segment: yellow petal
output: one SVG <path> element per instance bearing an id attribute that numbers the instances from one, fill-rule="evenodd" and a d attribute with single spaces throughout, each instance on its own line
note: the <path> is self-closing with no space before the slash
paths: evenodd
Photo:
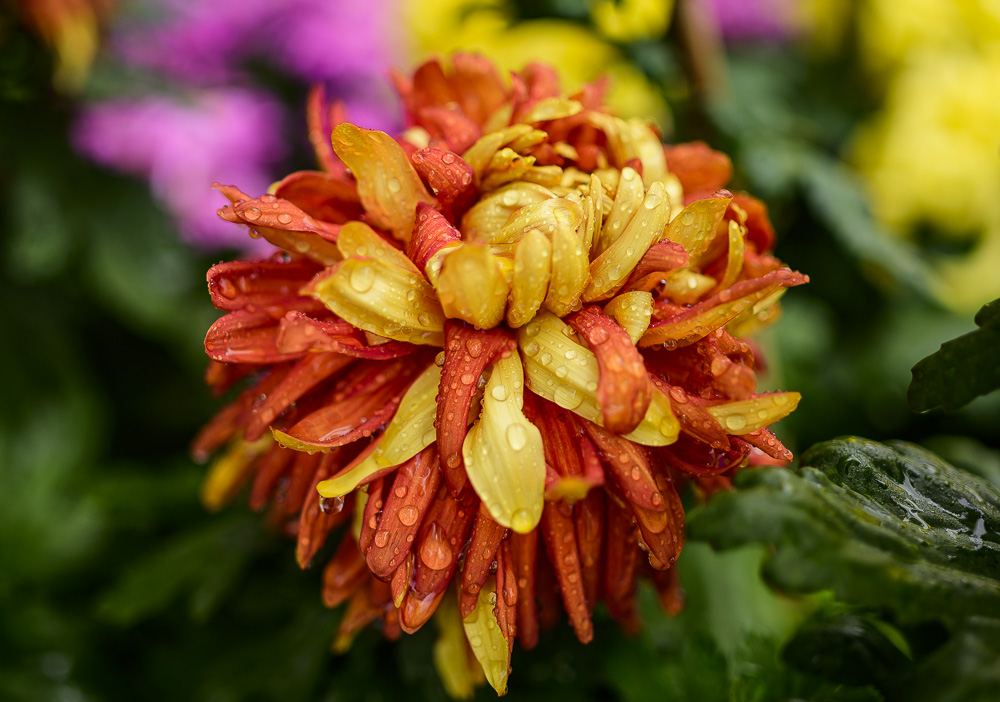
<path id="1" fill-rule="evenodd" d="M 495 154 L 505 145 L 534 131 L 530 125 L 524 124 L 519 124 L 506 127 L 498 131 L 486 134 L 479 139 L 461 156 L 473 169 L 478 187 Z"/>
<path id="2" fill-rule="evenodd" d="M 649 326 L 652 312 L 652 294 L 644 291 L 636 291 L 621 294 L 612 299 L 604 308 L 604 312 L 616 320 L 627 332 L 633 344 L 637 344 L 639 340 Z"/>
<path id="3" fill-rule="evenodd" d="M 532 129 L 531 131 L 515 138 L 509 142 L 508 147 L 519 153 L 524 153 L 533 147 L 547 140 L 548 136 L 547 132 L 539 129 Z"/>
<path id="4" fill-rule="evenodd" d="M 260 456 L 274 444 L 270 436 L 265 436 L 251 443 L 241 439 L 233 442 L 225 452 L 213 461 L 201 486 L 201 500 L 206 509 L 213 512 L 221 509 L 235 496 L 246 480 L 250 463 Z"/>
<path id="5" fill-rule="evenodd" d="M 589 251 L 584 245 L 578 228 L 583 224 L 582 217 L 578 220 L 570 210 L 558 208 L 554 212 L 554 226 L 551 233 L 552 252 L 551 273 L 548 290 L 544 304 L 545 308 L 558 315 L 563 316 L 580 307 L 581 297 L 588 284 L 590 270 Z"/>
<path id="6" fill-rule="evenodd" d="M 604 252 L 624 231 L 642 202 L 645 191 L 642 181 L 635 170 L 627 166 L 622 172 L 618 180 L 617 188 L 611 211 L 597 237 L 593 247 L 593 254 L 596 256 Z"/>
<path id="7" fill-rule="evenodd" d="M 727 331 L 735 337 L 742 338 L 753 335 L 775 322 L 781 317 L 782 309 L 779 301 L 786 291 L 786 288 L 780 288 L 739 315 L 726 325 Z"/>
<path id="8" fill-rule="evenodd" d="M 381 260 L 351 258 L 318 275 L 303 291 L 321 301 L 341 318 L 358 328 L 391 339 L 429 345 L 443 346 L 444 314 L 433 289 L 419 273 L 392 265 Z"/>
<path id="9" fill-rule="evenodd" d="M 498 151 L 494 156 L 483 176 L 480 188 L 482 192 L 489 192 L 509 182 L 520 180 L 530 169 L 534 164 L 535 160 L 534 156 L 524 156 L 510 148 L 506 147 Z"/>
<path id="10" fill-rule="evenodd" d="M 360 199 L 372 221 L 378 227 L 391 231 L 394 237 L 402 241 L 409 241 L 413 227 L 417 202 L 434 202 L 403 150 L 395 140 L 384 132 L 362 129 L 349 123 L 341 123 L 334 128 L 332 135 L 333 148 L 337 155 L 351 171 L 356 179 Z"/>
<path id="11" fill-rule="evenodd" d="M 481 417 L 469 431 L 463 445 L 463 457 L 468 479 L 495 521 L 520 533 L 529 533 L 539 522 L 544 502 L 545 462 L 540 431 L 522 414 L 523 398 L 523 371 L 518 355 L 513 353 L 496 361 L 483 395 Z"/>
<path id="12" fill-rule="evenodd" d="M 463 217 L 460 228 L 464 240 L 492 243 L 513 213 L 522 208 L 555 197 L 551 190 L 541 185 L 530 183 L 518 182 L 501 188 L 482 197 Z"/>
<path id="13" fill-rule="evenodd" d="M 734 284 L 738 279 L 743 267 L 743 261 L 745 249 L 745 238 L 746 228 L 731 220 L 728 227 L 728 249 L 727 264 L 722 278 L 716 288 L 717 292 L 728 288 Z"/>
<path id="14" fill-rule="evenodd" d="M 659 241 L 669 221 L 670 208 L 662 182 L 654 182 L 646 193 L 641 206 L 632 218 L 625 230 L 590 266 L 591 281 L 584 294 L 584 300 L 589 301 L 607 298 L 624 284 L 635 267 L 651 245 Z"/>
<path id="15" fill-rule="evenodd" d="M 343 226 L 337 238 L 337 246 L 344 258 L 370 258 L 382 261 L 396 267 L 408 270 L 419 275 L 419 270 L 403 252 L 389 244 L 370 227 L 360 221 L 351 221 Z"/>
<path id="16" fill-rule="evenodd" d="M 446 317 L 462 319 L 480 328 L 492 328 L 502 321 L 510 287 L 496 258 L 487 247 L 476 244 L 462 244 L 454 249 L 444 258 L 440 273 L 435 281 L 435 287 Z"/>
<path id="17" fill-rule="evenodd" d="M 620 166 L 637 157 L 643 164 L 643 180 L 647 186 L 654 182 L 663 180 L 668 174 L 662 142 L 646 122 L 635 118 L 627 121 L 604 113 L 592 112 L 587 116 L 592 123 L 607 134 L 608 145 L 616 164 Z"/>
<path id="18" fill-rule="evenodd" d="M 351 516 L 350 532 L 354 538 L 355 542 L 360 543 L 361 534 L 364 524 L 364 514 L 368 499 L 367 486 L 355 492 L 354 512 Z"/>
<path id="19" fill-rule="evenodd" d="M 513 328 L 520 327 L 532 319 L 539 309 L 547 294 L 551 272 L 551 260 L 552 246 L 548 238 L 537 229 L 530 229 L 515 247 L 514 268 L 507 317 L 508 324 Z"/>
<path id="20" fill-rule="evenodd" d="M 395 415 L 378 441 L 378 445 L 370 454 L 343 473 L 319 483 L 317 489 L 321 496 L 330 498 L 343 496 L 355 490 L 359 483 L 380 469 L 398 465 L 411 458 L 436 440 L 434 425 L 436 414 L 436 398 L 441 375 L 441 368 L 433 364 L 417 378 L 404 395 Z"/>
<path id="21" fill-rule="evenodd" d="M 535 183 L 547 187 L 553 187 L 559 185 L 562 181 L 564 177 L 564 173 L 563 169 L 556 165 L 540 166 L 535 165 L 528 169 L 522 176 L 522 181 Z"/>
<path id="22" fill-rule="evenodd" d="M 554 315 L 542 311 L 533 321 L 518 329 L 518 342 L 524 358 L 525 381 L 532 392 L 603 427 L 602 413 L 596 397 L 599 369 L 596 357 L 590 349 L 574 341 L 572 329 Z M 640 444 L 659 446 L 671 444 L 676 440 L 680 427 L 670 408 L 669 399 L 659 390 L 655 390 L 648 410 L 637 428 L 623 437 Z"/>
<path id="23" fill-rule="evenodd" d="M 762 395 L 746 400 L 736 401 L 708 407 L 709 411 L 729 434 L 739 435 L 746 434 L 768 426 L 791 413 L 797 406 L 801 398 L 798 392 L 782 392 Z"/>
<path id="24" fill-rule="evenodd" d="M 603 229 L 604 215 L 604 189 L 598 174 L 591 174 L 587 196 L 588 203 L 587 212 L 588 221 L 586 234 L 584 238 L 584 244 L 590 252 L 592 257 L 597 256 L 596 244 Z"/>
<path id="25" fill-rule="evenodd" d="M 449 696 L 453 699 L 469 699 L 474 695 L 475 679 L 471 672 L 467 653 L 466 638 L 462 621 L 454 593 L 450 590 L 442 598 L 434 615 L 434 619 L 438 633 L 438 637 L 434 644 L 432 654 L 435 668 Z"/>
<path id="26" fill-rule="evenodd" d="M 520 120 L 526 123 L 533 123 L 554 120 L 576 115 L 583 110 L 582 104 L 577 101 L 564 97 L 549 97 L 541 100 L 533 106 L 531 110 Z"/>
<path id="27" fill-rule="evenodd" d="M 499 695 L 505 695 L 507 688 L 507 680 L 509 665 L 509 650 L 493 610 L 497 595 L 495 576 L 490 576 L 481 589 L 474 610 L 463 622 L 466 636 L 474 654 L 482 667 L 488 682 Z"/>
<path id="28" fill-rule="evenodd" d="M 517 210 L 491 240 L 492 244 L 512 243 L 517 242 L 528 230 L 537 229 L 548 235 L 552 234 L 557 226 L 567 226 L 575 229 L 584 223 L 584 213 L 580 205 L 566 198 L 559 197 L 540 201 Z"/>
<path id="29" fill-rule="evenodd" d="M 683 268 L 672 272 L 664 279 L 663 296 L 678 304 L 693 304 L 709 291 L 716 287 L 717 282 L 715 278 L 695 272 L 688 268 Z"/>
<path id="30" fill-rule="evenodd" d="M 722 220 L 732 198 L 733 197 L 715 197 L 695 200 L 686 207 L 671 221 L 666 233 L 666 238 L 681 245 L 693 258 L 704 252 L 715 238 L 718 225 Z"/>

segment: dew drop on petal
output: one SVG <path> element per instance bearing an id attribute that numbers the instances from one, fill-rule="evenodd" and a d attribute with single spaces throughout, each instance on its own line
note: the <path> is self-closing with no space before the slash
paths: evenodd
<path id="1" fill-rule="evenodd" d="M 527 343 L 524 347 L 524 352 L 529 356 L 533 357 L 537 355 L 540 350 L 540 346 L 537 341 L 532 341 Z"/>
<path id="2" fill-rule="evenodd" d="M 395 194 L 400 192 L 402 188 L 400 183 L 397 178 L 390 178 L 386 183 L 387 188 L 391 193 Z"/>
<path id="3" fill-rule="evenodd" d="M 262 215 L 261 211 L 255 207 L 249 207 L 244 210 L 243 214 L 244 218 L 251 220 L 255 220 L 259 219 Z"/>
<path id="4" fill-rule="evenodd" d="M 566 409 L 573 410 L 580 406 L 582 402 L 582 397 L 579 391 L 575 388 L 571 386 L 561 385 L 554 391 L 553 399 L 557 404 Z"/>
<path id="5" fill-rule="evenodd" d="M 506 431 L 506 440 L 509 447 L 515 451 L 519 451 L 524 448 L 527 442 L 527 430 L 520 424 L 510 424 Z"/>
<path id="6" fill-rule="evenodd" d="M 429 530 L 420 547 L 419 554 L 422 562 L 429 568 L 433 570 L 443 570 L 452 562 L 453 554 L 451 546 L 448 542 L 443 529 L 435 522 L 430 525 Z"/>
<path id="7" fill-rule="evenodd" d="M 277 217 L 278 222 L 284 225 L 288 225 L 292 220 L 291 214 L 287 213 L 280 213 Z"/>
<path id="8" fill-rule="evenodd" d="M 526 533 L 532 529 L 535 525 L 534 521 L 526 509 L 521 509 L 515 511 L 511 516 L 511 526 L 515 532 Z"/>
<path id="9" fill-rule="evenodd" d="M 745 416 L 741 414 L 735 414 L 726 418 L 725 421 L 726 427 L 731 431 L 739 431 L 745 428 L 747 424 L 747 421 Z"/>
<path id="10" fill-rule="evenodd" d="M 349 284 L 354 291 L 362 294 L 368 292 L 373 286 L 375 279 L 375 272 L 370 266 L 358 266 L 353 269 L 350 275 Z"/>
<path id="11" fill-rule="evenodd" d="M 416 523 L 419 514 L 417 508 L 411 505 L 407 505 L 400 508 L 397 514 L 399 521 L 405 526 L 411 526 Z"/>
<path id="12" fill-rule="evenodd" d="M 374 540 L 374 544 L 379 548 L 384 548 L 387 544 L 389 540 L 389 534 L 388 530 L 381 530 L 375 535 Z"/>
<path id="13" fill-rule="evenodd" d="M 505 401 L 507 397 L 507 392 L 503 385 L 495 385 L 491 392 L 492 397 L 499 402 Z"/>

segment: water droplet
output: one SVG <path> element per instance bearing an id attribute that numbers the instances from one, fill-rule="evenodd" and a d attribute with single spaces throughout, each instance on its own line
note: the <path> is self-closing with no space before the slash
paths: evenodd
<path id="1" fill-rule="evenodd" d="M 287 213 L 279 213 L 277 217 L 277 221 L 282 224 L 285 225 L 289 224 L 292 220 L 291 214 Z"/>
<path id="2" fill-rule="evenodd" d="M 408 489 L 406 485 L 402 485 L 395 488 L 394 491 L 395 495 L 399 498 L 403 498 L 406 496 Z"/>
<path id="3" fill-rule="evenodd" d="M 371 267 L 362 265 L 354 268 L 350 274 L 349 283 L 351 287 L 355 292 L 363 294 L 369 291 L 373 286 L 375 279 L 375 272 Z"/>
<path id="4" fill-rule="evenodd" d="M 533 322 L 528 324 L 525 328 L 525 334 L 529 337 L 533 337 L 537 336 L 540 331 L 540 324 Z"/>
<path id="5" fill-rule="evenodd" d="M 535 527 L 536 522 L 526 509 L 518 509 L 511 516 L 511 526 L 513 530 L 519 533 L 527 533 Z"/>
<path id="6" fill-rule="evenodd" d="M 548 365 L 552 360 L 552 355 L 548 352 L 543 352 L 539 357 L 539 361 L 544 365 Z"/>
<path id="7" fill-rule="evenodd" d="M 498 384 L 493 387 L 491 393 L 492 397 L 499 402 L 505 401 L 507 397 L 507 392 L 504 386 Z"/>
<path id="8" fill-rule="evenodd" d="M 510 424 L 506 431 L 506 439 L 509 446 L 513 451 L 518 451 L 524 448 L 527 442 L 527 432 L 523 425 L 519 424 Z"/>
<path id="9" fill-rule="evenodd" d="M 687 402 L 687 396 L 684 390 L 678 386 L 671 386 L 669 393 L 672 400 L 678 403 L 683 403 Z"/>
<path id="10" fill-rule="evenodd" d="M 337 497 L 331 498 L 321 497 L 319 501 L 320 510 L 325 514 L 336 514 L 343 510 L 345 502 L 343 497 Z"/>
<path id="11" fill-rule="evenodd" d="M 539 353 L 540 349 L 540 345 L 536 341 L 532 341 L 524 346 L 524 351 L 526 355 L 533 357 Z"/>
<path id="12" fill-rule="evenodd" d="M 664 417 L 658 425 L 658 431 L 664 436 L 670 437 L 676 435 L 676 428 L 674 422 L 669 418 Z"/>
<path id="13" fill-rule="evenodd" d="M 632 479 L 638 481 L 641 476 L 641 472 L 640 468 L 636 465 L 631 470 L 630 474 Z"/>
<path id="14" fill-rule="evenodd" d="M 402 189 L 399 180 L 396 178 L 389 178 L 386 184 L 389 191 L 393 194 L 399 193 Z"/>
<path id="15" fill-rule="evenodd" d="M 426 536 L 421 544 L 419 554 L 422 561 L 427 567 L 433 570 L 443 570 L 452 562 L 453 554 L 452 549 L 443 530 L 438 523 L 434 522 L 430 526 Z"/>
<path id="16" fill-rule="evenodd" d="M 224 297 L 231 300 L 237 296 L 238 292 L 236 287 L 231 280 L 224 278 L 220 278 L 218 284 L 219 293 Z"/>
<path id="17" fill-rule="evenodd" d="M 400 508 L 397 514 L 400 523 L 406 526 L 413 526 L 416 522 L 419 515 L 417 508 L 411 505 L 408 505 Z"/>
<path id="18" fill-rule="evenodd" d="M 465 373 L 460 378 L 462 383 L 466 385 L 470 385 L 475 382 L 476 378 L 472 373 Z"/>
<path id="19" fill-rule="evenodd" d="M 443 163 L 447 164 L 451 164 L 455 163 L 456 158 L 455 154 L 450 152 L 446 152 L 446 153 L 442 155 L 442 159 Z"/>
<path id="20" fill-rule="evenodd" d="M 559 378 L 565 378 L 568 374 L 568 369 L 564 366 L 558 366 L 555 371 L 555 375 Z"/>
<path id="21" fill-rule="evenodd" d="M 562 385 L 554 391 L 553 399 L 557 404 L 566 409 L 573 410 L 580 406 L 582 402 L 582 397 L 578 390 L 572 386 Z"/>
<path id="22" fill-rule="evenodd" d="M 478 339 L 469 339 L 466 343 L 466 348 L 470 357 L 477 358 L 482 354 L 482 342 Z"/>
<path id="23" fill-rule="evenodd" d="M 379 548 L 384 548 L 387 544 L 389 540 L 389 534 L 388 530 L 381 530 L 375 535 L 374 542 L 375 546 Z"/>
<path id="24" fill-rule="evenodd" d="M 443 366 L 445 359 L 445 352 L 441 351 L 436 355 L 435 359 L 435 363 L 438 367 Z"/>
<path id="25" fill-rule="evenodd" d="M 589 340 L 591 344 L 597 345 L 605 343 L 610 337 L 609 331 L 601 327 L 595 327 L 591 333 Z"/>
<path id="26" fill-rule="evenodd" d="M 409 289 L 406 294 L 406 298 L 408 302 L 414 302 L 416 298 L 416 291 L 412 289 Z"/>
<path id="27" fill-rule="evenodd" d="M 253 207 L 249 207 L 244 210 L 243 214 L 244 218 L 254 221 L 259 219 L 262 215 L 260 209 Z"/>
<path id="28" fill-rule="evenodd" d="M 725 422 L 726 427 L 731 431 L 739 431 L 745 428 L 747 424 L 746 416 L 742 414 L 735 414 L 726 417 Z"/>

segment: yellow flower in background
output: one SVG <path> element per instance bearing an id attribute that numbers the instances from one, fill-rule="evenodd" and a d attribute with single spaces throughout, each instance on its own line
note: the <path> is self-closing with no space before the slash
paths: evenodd
<path id="1" fill-rule="evenodd" d="M 942 302 L 960 313 L 980 308 L 983 303 L 1000 296 L 1000 281 L 994 272 L 1000 268 L 1000 213 L 995 204 L 1000 182 L 1000 0 L 857 0 L 852 3 L 809 0 L 811 32 L 819 46 L 843 45 L 846 32 L 839 28 L 845 20 L 855 22 L 859 60 L 883 92 L 881 112 L 857 130 L 847 154 L 865 182 L 876 218 L 891 232 L 910 238 L 926 227 L 969 248 L 965 255 L 936 258 L 934 292 Z"/>
<path id="2" fill-rule="evenodd" d="M 410 28 L 412 59 L 417 61 L 458 51 L 471 51 L 488 57 L 504 70 L 516 70 L 531 61 L 545 62 L 557 68 L 567 91 L 572 92 L 603 75 L 611 77 L 607 98 L 608 106 L 622 117 L 650 117 L 666 131 L 671 122 L 665 102 L 655 86 L 613 45 L 580 24 L 554 19 L 514 22 L 509 4 L 500 0 L 407 0 L 403 3 L 401 20 Z M 668 27 L 672 6 L 670 1 L 631 0 L 625 3 L 614 3 L 612 11 L 600 9 L 604 3 L 598 3 L 594 10 L 595 24 L 611 38 L 651 38 L 662 35 Z"/>

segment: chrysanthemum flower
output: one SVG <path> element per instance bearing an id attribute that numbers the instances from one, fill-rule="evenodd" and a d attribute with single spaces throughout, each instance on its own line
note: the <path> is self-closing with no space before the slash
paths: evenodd
<path id="1" fill-rule="evenodd" d="M 209 382 L 218 392 L 245 380 L 249 386 L 207 426 L 194 445 L 202 459 L 229 444 L 210 469 L 203 497 L 218 507 L 250 479 L 252 506 L 271 504 L 272 515 L 298 538 L 298 563 L 308 566 L 332 532 L 341 539 L 323 573 L 325 603 L 348 603 L 337 644 L 345 647 L 358 628 L 376 619 L 390 638 L 418 629 L 435 615 L 442 634 L 434 656 L 452 693 L 467 694 L 474 676 L 468 664 L 476 659 L 497 692 L 505 691 L 514 637 L 530 649 L 562 604 L 580 641 L 591 640 L 591 614 L 600 601 L 627 628 L 635 628 L 635 579 L 649 573 L 669 608 L 680 606 L 672 567 L 685 541 L 678 483 L 691 478 L 703 492 L 715 489 L 753 456 L 782 461 L 791 455 L 766 428 L 797 406 L 797 392 L 757 393 L 755 348 L 739 336 L 774 318 L 783 289 L 807 281 L 767 254 L 774 236 L 760 201 L 721 189 L 731 177 L 729 159 L 699 143 L 665 147 L 648 123 L 618 119 L 601 110 L 601 85 L 561 97 L 553 70 L 536 64 L 505 80 L 482 58 L 458 54 L 449 71 L 433 60 L 396 82 L 411 126 L 397 138 L 342 122 L 317 92 L 310 103 L 310 131 L 323 171 L 291 173 L 260 198 L 220 186 L 232 203 L 219 213 L 285 250 L 268 261 L 220 263 L 207 274 L 213 302 L 227 313 L 208 331 Z"/>

